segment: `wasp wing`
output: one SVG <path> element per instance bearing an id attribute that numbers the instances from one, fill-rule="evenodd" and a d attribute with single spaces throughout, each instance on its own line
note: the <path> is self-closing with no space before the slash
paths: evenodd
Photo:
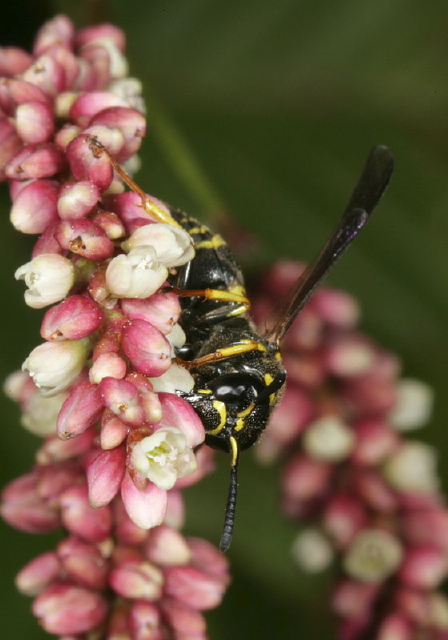
<path id="1" fill-rule="evenodd" d="M 315 260 L 307 267 L 294 286 L 278 316 L 278 320 L 266 334 L 267 339 L 279 344 L 292 323 L 331 269 L 361 230 L 378 204 L 390 181 L 394 167 L 394 159 L 390 150 L 384 146 L 376 146 L 370 152 L 361 175 L 353 191 L 345 211 L 334 232 L 328 240 Z"/>

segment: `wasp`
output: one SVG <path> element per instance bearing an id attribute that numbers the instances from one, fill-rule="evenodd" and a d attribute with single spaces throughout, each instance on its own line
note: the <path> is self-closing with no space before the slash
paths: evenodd
<path id="1" fill-rule="evenodd" d="M 220 551 L 228 551 L 233 535 L 238 487 L 237 472 L 240 452 L 254 444 L 267 426 L 271 413 L 281 396 L 286 380 L 286 373 L 281 360 L 281 342 L 292 323 L 331 269 L 365 225 L 386 190 L 393 172 L 394 160 L 388 147 L 377 146 L 372 149 L 339 223 L 314 261 L 306 268 L 281 306 L 278 318 L 264 334 L 257 328 L 249 315 L 250 303 L 246 295 L 243 273 L 231 250 L 223 238 L 181 211 L 170 209 L 168 214 L 149 198 L 121 168 L 110 154 L 96 139 L 92 139 L 92 145 L 107 152 L 116 170 L 128 185 L 141 196 L 143 208 L 158 221 L 181 227 L 189 233 L 195 248 L 195 257 L 170 277 L 170 289 L 180 296 L 182 312 L 179 321 L 186 334 L 186 344 L 177 351 L 177 361 L 191 371 L 195 384 L 191 392 L 178 392 L 193 408 L 201 418 L 206 432 L 205 442 L 212 448 L 231 453 L 231 473 L 223 528 L 220 543 Z"/>

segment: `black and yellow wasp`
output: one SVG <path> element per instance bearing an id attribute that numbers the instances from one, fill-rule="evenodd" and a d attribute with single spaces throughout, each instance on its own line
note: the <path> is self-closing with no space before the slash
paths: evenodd
<path id="1" fill-rule="evenodd" d="M 220 548 L 223 552 L 229 548 L 233 533 L 237 493 L 237 470 L 240 451 L 252 446 L 266 427 L 273 409 L 281 395 L 286 379 L 286 372 L 282 366 L 280 348 L 281 341 L 296 317 L 339 258 L 364 226 L 386 189 L 393 173 L 394 161 L 391 152 L 382 145 L 372 149 L 342 217 L 335 230 L 315 260 L 309 265 L 295 285 L 272 327 L 263 336 L 248 314 L 250 303 L 246 296 L 242 271 L 229 247 L 221 237 L 183 212 L 171 209 L 169 216 L 155 204 L 124 172 L 101 144 L 92 137 L 91 146 L 106 151 L 117 171 L 128 185 L 141 196 L 143 208 L 158 221 L 181 227 L 190 234 L 195 248 L 195 257 L 171 277 L 171 288 L 181 297 L 182 311 L 180 323 L 186 334 L 186 344 L 177 351 L 178 361 L 191 372 L 196 385 L 191 392 L 179 392 L 180 396 L 187 400 L 202 419 L 206 433 L 205 441 L 210 447 L 231 453 L 231 475 Z"/>

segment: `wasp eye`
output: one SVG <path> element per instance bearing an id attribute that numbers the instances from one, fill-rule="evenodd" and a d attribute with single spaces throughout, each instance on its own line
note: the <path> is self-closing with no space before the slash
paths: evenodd
<path id="1" fill-rule="evenodd" d="M 244 373 L 242 374 L 228 374 L 216 379 L 211 387 L 216 398 L 227 404 L 248 404 L 254 400 L 263 388 L 263 384 L 254 376 Z"/>

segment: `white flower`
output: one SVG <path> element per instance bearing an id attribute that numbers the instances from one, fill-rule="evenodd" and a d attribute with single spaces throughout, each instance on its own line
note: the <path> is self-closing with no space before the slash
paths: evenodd
<path id="1" fill-rule="evenodd" d="M 150 378 L 150 380 L 153 386 L 153 390 L 158 393 L 162 392 L 173 393 L 179 391 L 190 392 L 194 387 L 194 379 L 187 369 L 174 362 L 165 373 L 158 377 Z"/>
<path id="2" fill-rule="evenodd" d="M 123 242 L 122 246 L 125 251 L 130 251 L 142 245 L 148 245 L 154 247 L 160 262 L 169 268 L 183 265 L 190 261 L 194 256 L 194 249 L 190 235 L 184 230 L 168 224 L 158 223 L 154 223 L 140 227 L 133 232 L 129 239 Z"/>
<path id="3" fill-rule="evenodd" d="M 293 544 L 292 551 L 293 557 L 299 565 L 303 569 L 310 573 L 316 573 L 325 570 L 330 564 L 333 559 L 334 553 L 332 546 L 327 538 L 322 532 L 317 529 L 309 528 L 300 533 L 295 540 Z"/>
<path id="4" fill-rule="evenodd" d="M 437 475 L 436 462 L 436 454 L 434 448 L 428 445 L 416 441 L 414 442 L 404 442 L 399 449 L 388 458 L 383 467 L 383 474 L 392 487 L 400 491 L 411 492 L 431 492 L 439 490 L 439 480 Z"/>
<path id="5" fill-rule="evenodd" d="M 166 267 L 159 263 L 155 250 L 150 246 L 140 246 L 131 250 L 127 255 L 123 254 L 117 256 L 110 261 L 106 271 L 106 285 L 111 294 L 119 298 L 138 298 L 143 299 L 148 297 L 158 290 L 168 276 L 168 271 Z"/>
<path id="6" fill-rule="evenodd" d="M 177 323 L 173 325 L 172 330 L 165 336 L 171 345 L 173 349 L 177 349 L 181 347 L 185 344 L 186 340 L 186 335 L 184 331 L 180 325 Z M 173 352 L 173 357 L 175 355 Z"/>
<path id="7" fill-rule="evenodd" d="M 22 416 L 21 422 L 23 426 L 33 434 L 44 437 L 50 436 L 56 434 L 56 422 L 60 410 L 67 397 L 66 393 L 58 394 L 52 397 L 44 397 L 39 392 L 35 392 L 30 398 L 28 402 L 26 411 Z"/>
<path id="8" fill-rule="evenodd" d="M 313 458 L 330 462 L 337 462 L 346 458 L 352 450 L 354 443 L 354 435 L 350 428 L 336 416 L 331 415 L 322 417 L 311 424 L 305 433 L 303 439 L 303 446 L 306 452 Z"/>
<path id="9" fill-rule="evenodd" d="M 80 373 L 87 359 L 90 343 L 88 339 L 81 340 L 67 340 L 43 343 L 34 349 L 22 365 L 22 370 L 28 371 L 35 384 L 40 390 L 41 395 L 48 397 L 53 396 L 64 390 L 73 383 Z"/>
<path id="10" fill-rule="evenodd" d="M 21 266 L 15 273 L 16 280 L 24 279 L 28 289 L 25 293 L 25 301 L 30 307 L 37 308 L 41 308 L 62 300 L 66 297 L 73 285 L 75 280 L 75 268 L 71 261 L 64 257 L 58 254 L 40 254 L 31 261 Z"/>
<path id="11" fill-rule="evenodd" d="M 366 582 L 381 582 L 391 575 L 398 567 L 401 562 L 403 555 L 403 549 L 401 544 L 393 535 L 386 531 L 373 529 L 367 529 L 360 532 L 353 541 L 346 554 L 344 561 L 344 567 L 347 573 L 354 578 Z"/>
<path id="12" fill-rule="evenodd" d="M 391 422 L 394 428 L 400 431 L 405 431 L 419 428 L 427 422 L 431 416 L 433 404 L 433 393 L 431 388 L 420 380 L 410 379 L 403 379 L 398 383 L 397 394 L 397 400 L 395 405 L 389 416 Z"/>
<path id="13" fill-rule="evenodd" d="M 131 456 L 131 463 L 142 475 L 150 480 L 159 488 L 167 490 L 172 488 L 178 478 L 188 475 L 197 468 L 197 463 L 192 449 L 188 446 L 184 433 L 175 427 L 165 427 L 155 431 L 152 435 L 142 439 L 139 443 L 134 446 Z"/>

